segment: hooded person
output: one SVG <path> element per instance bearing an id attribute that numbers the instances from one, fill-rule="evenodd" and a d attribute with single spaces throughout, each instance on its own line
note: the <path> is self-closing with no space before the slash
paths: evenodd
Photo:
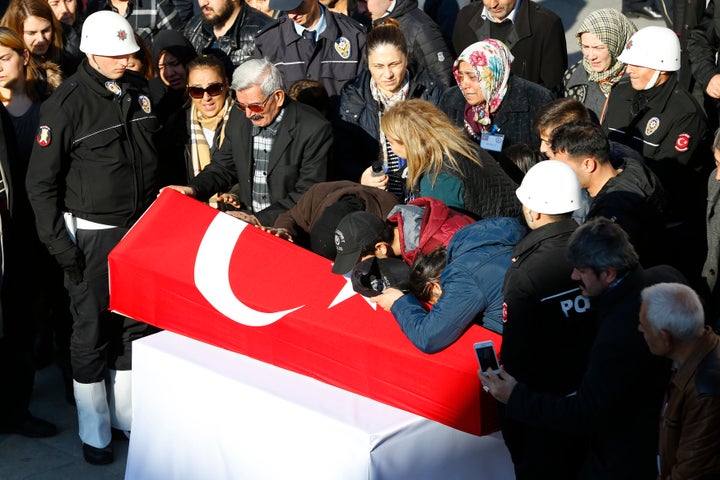
<path id="1" fill-rule="evenodd" d="M 186 125 L 186 111 L 190 106 L 187 90 L 188 63 L 198 55 L 189 42 L 177 30 L 162 30 L 157 34 L 151 49 L 153 59 L 158 76 L 149 81 L 150 90 L 162 127 L 156 136 L 160 150 L 164 152 L 160 165 L 159 186 L 186 183 L 188 178 L 185 158 L 189 135 Z"/>

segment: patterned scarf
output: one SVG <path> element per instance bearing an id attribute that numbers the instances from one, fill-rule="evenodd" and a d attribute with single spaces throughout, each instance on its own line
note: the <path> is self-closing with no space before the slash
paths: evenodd
<path id="1" fill-rule="evenodd" d="M 576 36 L 578 43 L 582 49 L 581 35 L 586 32 L 594 35 L 605 44 L 611 56 L 611 65 L 608 70 L 598 73 L 593 70 L 588 60 L 583 57 L 583 66 L 588 74 L 588 80 L 598 83 L 604 94 L 608 95 L 613 86 L 620 80 L 625 71 L 625 64 L 617 60 L 632 35 L 637 31 L 637 27 L 621 13 L 614 9 L 604 8 L 592 12 L 580 25 Z"/>
<path id="2" fill-rule="evenodd" d="M 218 148 L 224 142 L 225 130 L 232 106 L 232 99 L 228 96 L 223 107 L 217 115 L 211 118 L 205 118 L 202 114 L 196 107 L 193 102 L 190 113 L 191 117 L 191 158 L 193 173 L 194 177 L 206 166 L 210 163 L 210 147 L 203 132 L 203 128 L 215 131 L 221 125 L 221 129 L 220 136 L 218 140 Z"/>
<path id="3" fill-rule="evenodd" d="M 453 73 L 457 83 L 460 84 L 458 69 L 460 62 L 466 62 L 474 68 L 480 85 L 480 90 L 486 101 L 478 105 L 465 105 L 465 128 L 472 137 L 477 138 L 483 132 L 489 131 L 493 121 L 493 116 L 500 106 L 507 91 L 507 85 L 510 74 L 510 67 L 514 58 L 505 44 L 495 39 L 487 39 L 468 46 L 457 58 L 453 66 Z"/>
<path id="4" fill-rule="evenodd" d="M 405 181 L 403 176 L 405 172 L 407 163 L 405 159 L 400 159 L 392 150 L 381 128 L 379 134 L 379 142 L 381 146 L 385 173 L 388 175 L 388 182 L 387 191 L 394 194 L 401 199 L 405 199 Z M 373 99 L 377 101 L 379 105 L 378 112 L 378 124 L 383 113 L 397 103 L 406 99 L 409 93 L 409 73 L 406 72 L 404 81 L 400 89 L 392 95 L 388 96 L 379 89 L 375 81 L 371 76 L 370 83 L 370 88 Z"/>

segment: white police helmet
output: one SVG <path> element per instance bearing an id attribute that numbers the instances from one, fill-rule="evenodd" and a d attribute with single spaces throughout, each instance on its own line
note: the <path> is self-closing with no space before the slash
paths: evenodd
<path id="1" fill-rule="evenodd" d="M 133 29 L 127 20 L 115 12 L 104 10 L 89 15 L 83 24 L 79 48 L 83 53 L 104 56 L 115 56 L 132 54 L 140 49 L 134 37 Z"/>
<path id="2" fill-rule="evenodd" d="M 677 34 L 669 28 L 657 26 L 651 26 L 638 30 L 628 41 L 623 52 L 619 55 L 618 60 L 626 64 L 653 69 L 659 71 L 672 72 L 680 70 L 681 47 Z"/>
<path id="3" fill-rule="evenodd" d="M 563 162 L 556 160 L 545 160 L 534 165 L 525 175 L 520 186 L 516 190 L 516 195 L 523 205 L 533 211 L 544 214 L 557 214 L 570 213 L 581 207 L 581 189 L 578 177 L 572 168 Z"/>

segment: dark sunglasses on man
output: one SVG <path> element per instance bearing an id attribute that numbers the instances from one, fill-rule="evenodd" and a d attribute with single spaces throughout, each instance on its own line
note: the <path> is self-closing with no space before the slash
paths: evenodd
<path id="1" fill-rule="evenodd" d="M 202 99 L 206 91 L 210 97 L 214 97 L 219 95 L 223 92 L 224 88 L 224 84 L 219 82 L 215 82 L 210 84 L 205 88 L 197 86 L 188 86 L 188 92 L 191 97 L 195 99 Z"/>

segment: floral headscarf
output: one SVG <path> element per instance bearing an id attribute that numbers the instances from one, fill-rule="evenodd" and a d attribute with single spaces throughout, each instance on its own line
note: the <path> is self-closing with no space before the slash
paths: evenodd
<path id="1" fill-rule="evenodd" d="M 453 72 L 456 82 L 460 85 L 458 69 L 460 62 L 466 62 L 473 67 L 479 81 L 482 94 L 486 101 L 481 104 L 473 106 L 465 105 L 465 123 L 469 133 L 474 136 L 478 135 L 484 131 L 488 131 L 492 123 L 492 116 L 500 106 L 507 91 L 507 85 L 510 74 L 510 67 L 514 58 L 507 46 L 500 41 L 493 39 L 487 39 L 470 45 L 458 56 L 453 66 Z"/>
<path id="2" fill-rule="evenodd" d="M 576 37 L 579 45 L 582 49 L 581 34 L 586 33 L 592 33 L 605 44 L 611 56 L 611 65 L 608 70 L 598 73 L 593 70 L 588 60 L 583 57 L 583 66 L 588 74 L 588 80 L 598 83 L 602 91 L 607 95 L 611 89 L 621 78 L 625 70 L 625 64 L 617 60 L 632 35 L 637 31 L 637 27 L 624 15 L 615 9 L 606 8 L 593 11 L 579 26 Z"/>

